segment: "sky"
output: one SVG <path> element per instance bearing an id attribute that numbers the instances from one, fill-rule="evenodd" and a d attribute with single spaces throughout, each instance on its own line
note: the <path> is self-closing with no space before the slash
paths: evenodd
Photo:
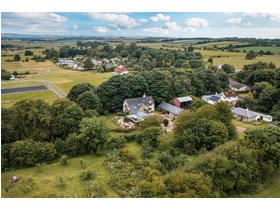
<path id="1" fill-rule="evenodd" d="M 224 37 L 245 37 L 268 38 L 280 38 L 280 12 L 186 12 L 158 12 L 153 12 L 1 12 L 1 33 L 14 33 L 27 34 L 50 35 L 91 36 L 123 36 L 127 37 L 144 36 L 179 37 L 185 38 L 200 37 L 211 37 L 215 38 Z"/>

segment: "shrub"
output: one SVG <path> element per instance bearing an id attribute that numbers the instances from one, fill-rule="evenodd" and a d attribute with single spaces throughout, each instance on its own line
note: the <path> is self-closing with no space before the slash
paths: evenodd
<path id="1" fill-rule="evenodd" d="M 63 167 L 64 166 L 68 165 L 68 161 L 66 160 L 68 160 L 68 156 L 66 155 L 62 155 L 62 157 L 60 159 L 60 163 Z"/>
<path id="2" fill-rule="evenodd" d="M 91 169 L 87 169 L 83 171 L 82 172 L 79 177 L 81 177 L 79 178 L 84 181 L 88 180 L 91 180 L 96 178 L 96 173 Z"/>
<path id="3" fill-rule="evenodd" d="M 163 122 L 164 126 L 167 126 L 169 123 L 168 119 L 164 119 Z"/>

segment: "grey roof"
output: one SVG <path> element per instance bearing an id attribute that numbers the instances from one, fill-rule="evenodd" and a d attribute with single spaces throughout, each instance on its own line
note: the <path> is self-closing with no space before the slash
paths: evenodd
<path id="1" fill-rule="evenodd" d="M 181 102 L 185 102 L 192 101 L 192 98 L 188 96 L 184 96 L 186 97 L 182 97 L 176 98 Z"/>
<path id="2" fill-rule="evenodd" d="M 244 84 L 230 80 L 230 82 L 229 86 L 233 87 L 234 88 L 239 89 L 244 87 L 248 88 L 248 86 Z"/>
<path id="3" fill-rule="evenodd" d="M 145 118 L 143 117 L 149 116 L 147 114 L 141 111 L 136 108 L 131 109 L 129 112 L 131 115 L 136 115 L 140 117 L 141 118 Z"/>
<path id="4" fill-rule="evenodd" d="M 125 99 L 125 100 L 127 103 L 129 107 L 135 107 L 142 106 L 146 105 L 146 107 L 149 103 L 150 101 L 153 105 L 154 104 L 154 100 L 153 100 L 152 96 L 146 96 L 148 97 L 143 97 L 135 98 Z"/>
<path id="5" fill-rule="evenodd" d="M 183 109 L 181 109 L 168 103 L 164 102 L 163 102 L 157 107 L 161 107 L 160 108 L 169 112 L 173 114 L 177 114 L 175 115 L 179 114 L 182 110 L 183 112 Z"/>
<path id="6" fill-rule="evenodd" d="M 247 118 L 251 118 L 256 116 L 260 114 L 255 112 L 248 110 L 250 109 L 236 108 L 235 108 L 231 111 L 234 113 L 238 115 L 243 116 Z"/>
<path id="7" fill-rule="evenodd" d="M 273 117 L 269 115 L 266 115 L 262 117 L 264 117 L 270 119 L 274 118 Z"/>
<path id="8" fill-rule="evenodd" d="M 208 100 L 215 101 L 215 102 L 219 101 L 221 96 L 216 95 L 212 95 L 212 96 L 208 98 Z"/>

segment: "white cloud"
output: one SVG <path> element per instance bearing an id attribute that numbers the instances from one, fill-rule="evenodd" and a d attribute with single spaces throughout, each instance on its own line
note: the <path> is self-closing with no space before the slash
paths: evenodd
<path id="1" fill-rule="evenodd" d="M 262 16 L 267 19 L 280 22 L 280 13 L 276 12 L 271 12 L 269 13 L 262 13 Z"/>
<path id="2" fill-rule="evenodd" d="M 246 14 L 245 12 L 243 16 L 248 17 L 252 17 L 254 18 L 261 17 L 266 19 L 275 21 L 280 22 L 280 12 L 247 12 Z"/>
<path id="3" fill-rule="evenodd" d="M 105 33 L 109 31 L 110 30 L 106 27 L 98 26 L 97 27 L 93 27 L 94 30 L 100 33 Z"/>
<path id="4" fill-rule="evenodd" d="M 196 32 L 198 30 L 195 28 L 191 27 L 187 27 L 187 29 L 186 27 L 184 31 L 189 32 Z"/>
<path id="5" fill-rule="evenodd" d="M 245 26 L 252 26 L 252 23 L 251 22 L 247 22 L 242 24 Z"/>
<path id="6" fill-rule="evenodd" d="M 242 18 L 230 18 L 225 21 L 225 22 L 233 24 L 237 24 L 241 22 L 242 20 Z"/>
<path id="7" fill-rule="evenodd" d="M 77 30 L 79 28 L 78 25 L 74 24 L 73 27 L 74 30 Z"/>
<path id="8" fill-rule="evenodd" d="M 159 26 L 160 27 L 156 27 L 144 28 L 143 31 L 153 33 L 158 33 L 166 35 L 169 34 L 168 30 L 164 29 L 163 28 Z"/>
<path id="9" fill-rule="evenodd" d="M 146 23 L 148 22 L 148 20 L 144 18 L 140 18 L 139 21 L 139 22 Z"/>
<path id="10" fill-rule="evenodd" d="M 208 21 L 206 19 L 198 18 L 190 18 L 186 20 L 186 23 L 187 27 L 200 28 L 204 27 L 208 27 L 209 25 Z"/>
<path id="11" fill-rule="evenodd" d="M 178 22 L 172 21 L 174 22 L 166 22 L 165 24 L 167 29 L 172 29 L 177 30 L 181 28 L 177 23 Z"/>
<path id="12" fill-rule="evenodd" d="M 44 12 L 10 12 L 8 13 L 2 13 L 1 20 L 2 18 L 2 28 L 8 28 L 17 30 L 21 30 L 27 32 L 37 32 L 35 33 L 42 32 L 40 33 L 52 32 L 56 33 L 57 32 L 62 32 L 66 31 L 66 28 L 61 24 L 68 21 L 67 17 L 52 13 Z"/>
<path id="13" fill-rule="evenodd" d="M 159 20 L 168 21 L 170 20 L 170 16 L 168 15 L 164 16 L 166 15 L 160 14 L 158 14 L 155 16 L 149 18 L 154 22 L 158 22 Z"/>
<path id="14" fill-rule="evenodd" d="M 103 13 L 99 12 L 101 13 L 88 13 L 91 18 L 104 21 L 113 22 L 118 28 L 129 29 L 136 27 L 140 25 L 135 19 L 131 18 L 127 15 L 123 14 L 109 13 Z"/>

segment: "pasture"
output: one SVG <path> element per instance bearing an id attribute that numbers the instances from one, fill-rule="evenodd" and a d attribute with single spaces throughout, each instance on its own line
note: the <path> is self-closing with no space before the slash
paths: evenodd
<path id="1" fill-rule="evenodd" d="M 194 47 L 198 48 L 209 47 L 214 47 L 216 45 L 218 47 L 226 47 L 230 45 L 246 45 L 247 43 L 240 42 L 228 41 L 225 41 L 221 42 L 209 42 L 207 43 L 194 45 Z"/>
<path id="2" fill-rule="evenodd" d="M 262 51 L 266 52 L 269 51 L 275 54 L 279 54 L 280 52 L 280 47 L 266 46 L 257 46 L 253 47 L 248 47 L 236 48 L 241 51 L 246 50 L 247 52 L 250 51 L 258 52 Z"/>
<path id="3" fill-rule="evenodd" d="M 245 54 L 244 56 L 228 57 L 222 57 L 216 58 L 216 56 L 213 60 L 213 65 L 217 65 L 216 66 L 223 64 L 229 64 L 234 66 L 236 70 L 237 69 L 242 69 L 244 65 L 255 63 L 259 61 L 266 62 L 272 62 L 278 67 L 280 67 L 280 55 L 269 55 L 259 56 L 252 60 L 246 60 L 245 58 Z"/>
<path id="4" fill-rule="evenodd" d="M 29 62 L 5 62 L 7 61 L 2 62 L 2 68 L 7 70 L 11 72 L 16 71 L 20 73 L 26 72 L 28 70 L 30 74 L 22 76 L 22 79 L 26 80 L 39 81 L 50 81 L 65 93 L 67 94 L 73 86 L 79 83 L 84 82 L 88 82 L 96 86 L 98 86 L 109 78 L 115 74 L 109 73 L 97 73 L 94 71 L 79 71 L 61 68 L 47 59 L 45 62 L 36 62 L 32 60 Z"/>
<path id="5" fill-rule="evenodd" d="M 199 52 L 204 56 L 202 57 L 207 58 L 214 57 L 214 61 L 218 56 L 218 58 L 223 57 L 237 57 L 241 58 L 241 57 L 245 59 L 246 54 L 241 52 L 232 52 L 222 51 L 218 50 L 220 51 L 206 50 L 195 50 L 195 52 Z"/>

